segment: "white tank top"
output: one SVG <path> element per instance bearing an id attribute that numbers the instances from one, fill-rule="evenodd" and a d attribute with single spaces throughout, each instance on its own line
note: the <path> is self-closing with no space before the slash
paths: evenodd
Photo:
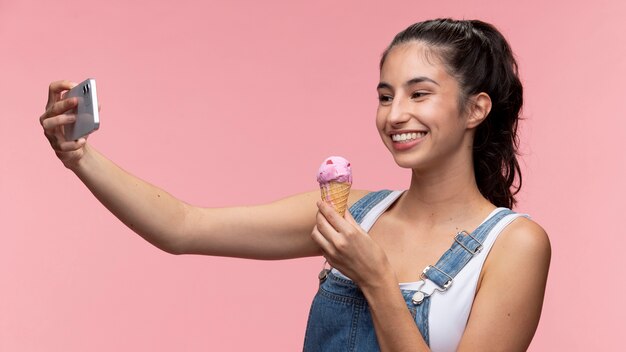
<path id="1" fill-rule="evenodd" d="M 474 257 L 468 263 L 455 277 L 453 285 L 445 292 L 434 292 L 436 285 L 429 280 L 406 283 L 400 283 L 400 289 L 411 290 L 419 290 L 432 295 L 429 314 L 429 331 L 430 347 L 432 351 L 439 352 L 456 351 L 466 326 L 473 302 L 479 277 L 485 260 L 501 231 L 516 218 L 521 216 L 528 217 L 528 215 L 515 213 L 506 216 L 497 223 L 484 240 L 483 249 Z M 401 195 L 404 191 L 393 191 L 384 199 L 377 204 L 366 214 L 361 223 L 361 227 L 368 232 L 376 221 L 393 202 Z M 342 277 L 348 278 L 333 267 L 333 273 Z M 495 209 L 483 222 L 487 220 L 497 213 L 499 209 Z"/>

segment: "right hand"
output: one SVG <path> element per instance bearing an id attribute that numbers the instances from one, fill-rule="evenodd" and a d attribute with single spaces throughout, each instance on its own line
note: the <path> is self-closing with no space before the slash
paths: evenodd
<path id="1" fill-rule="evenodd" d="M 76 166 L 84 154 L 84 147 L 86 144 L 86 136 L 74 141 L 66 141 L 64 134 L 64 125 L 75 122 L 76 114 L 65 114 L 66 112 L 76 108 L 78 100 L 75 98 L 63 99 L 61 94 L 77 85 L 76 83 L 64 80 L 52 82 L 49 87 L 49 94 L 46 106 L 46 110 L 39 119 L 42 126 L 46 137 L 54 150 L 57 156 L 67 168 L 71 169 Z"/>

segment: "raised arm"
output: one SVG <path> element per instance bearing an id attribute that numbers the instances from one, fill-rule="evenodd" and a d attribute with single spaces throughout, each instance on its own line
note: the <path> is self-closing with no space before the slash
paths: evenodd
<path id="1" fill-rule="evenodd" d="M 200 254 L 265 259 L 277 259 L 317 255 L 319 250 L 310 237 L 311 231 L 315 224 L 316 202 L 319 197 L 319 192 L 311 192 L 298 195 L 264 205 L 226 208 L 199 208 L 181 201 L 159 188 L 128 173 L 109 160 L 89 145 L 84 145 L 84 155 L 72 169 L 76 174 L 102 204 L 132 230 L 157 247 L 167 252 L 175 254 Z"/>
<path id="2" fill-rule="evenodd" d="M 126 172 L 89 145 L 83 137 L 77 141 L 66 141 L 63 136 L 63 125 L 73 122 L 72 116 L 63 114 L 76 107 L 76 99 L 61 99 L 62 92 L 74 87 L 73 82 L 59 81 L 51 83 L 46 111 L 40 118 L 45 134 L 59 158 L 67 168 L 74 172 L 102 204 L 132 230 L 157 247 L 167 252 L 177 254 L 200 254 L 265 259 L 281 259 L 316 255 L 321 252 L 310 236 L 316 220 L 317 208 L 315 202 L 319 197 L 319 191 L 308 192 L 263 205 L 226 208 L 199 208 L 183 202 L 161 189 Z M 351 204 L 366 192 L 354 191 L 351 196 Z"/>

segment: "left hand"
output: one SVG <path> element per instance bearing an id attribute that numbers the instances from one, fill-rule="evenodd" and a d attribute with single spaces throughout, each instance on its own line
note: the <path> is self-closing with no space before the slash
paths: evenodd
<path id="1" fill-rule="evenodd" d="M 390 264 L 383 250 L 356 222 L 347 210 L 344 219 L 330 206 L 322 201 L 318 201 L 317 223 L 311 235 L 313 239 L 321 248 L 328 263 L 349 277 L 360 286 L 383 282 L 383 278 L 389 274 Z"/>

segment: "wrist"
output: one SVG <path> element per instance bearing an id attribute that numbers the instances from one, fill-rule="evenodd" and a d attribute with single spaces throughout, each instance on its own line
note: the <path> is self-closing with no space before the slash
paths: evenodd
<path id="1" fill-rule="evenodd" d="M 385 261 L 382 265 L 379 266 L 380 270 L 377 271 L 376 275 L 371 276 L 369 280 L 363 280 L 363 282 L 359 284 L 360 288 L 366 296 L 371 295 L 378 295 L 379 293 L 383 295 L 390 289 L 398 289 L 398 282 L 394 271 L 389 262 Z"/>
<path id="2" fill-rule="evenodd" d="M 82 148 L 81 153 L 79 157 L 71 158 L 63 161 L 64 166 L 71 171 L 77 175 L 81 174 L 85 168 L 87 161 L 91 156 L 91 149 L 87 143 Z"/>

